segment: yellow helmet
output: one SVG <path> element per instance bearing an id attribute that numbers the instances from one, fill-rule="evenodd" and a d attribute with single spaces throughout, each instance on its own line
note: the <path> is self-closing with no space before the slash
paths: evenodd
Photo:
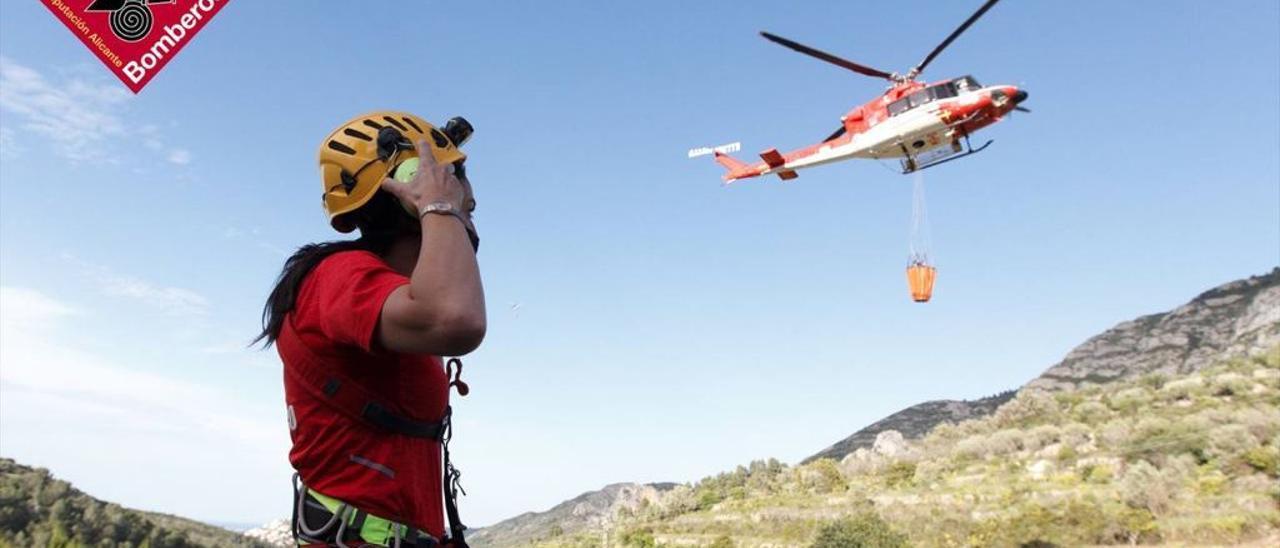
<path id="1" fill-rule="evenodd" d="M 342 215 L 355 210 L 370 200 L 379 188 L 382 180 L 388 177 L 401 161 L 417 157 L 416 143 L 423 139 L 431 146 L 434 159 L 441 164 L 451 164 L 467 157 L 457 148 L 469 137 L 472 130 L 466 120 L 459 117 L 450 120 L 443 132 L 421 118 L 409 113 L 385 111 L 377 111 L 351 119 L 334 130 L 320 145 L 318 157 L 323 187 L 323 205 L 334 229 L 344 233 L 352 232 L 356 226 Z"/>

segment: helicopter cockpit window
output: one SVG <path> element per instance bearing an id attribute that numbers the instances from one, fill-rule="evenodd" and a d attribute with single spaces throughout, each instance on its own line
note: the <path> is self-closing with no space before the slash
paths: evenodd
<path id="1" fill-rule="evenodd" d="M 904 112 L 910 108 L 909 99 L 907 98 L 903 98 L 888 104 L 888 111 L 890 116 L 895 116 Z"/>
<path id="2" fill-rule="evenodd" d="M 957 95 L 955 88 L 953 88 L 951 84 L 947 83 L 945 84 L 941 84 L 928 88 L 931 95 L 934 100 L 949 98 Z"/>
<path id="3" fill-rule="evenodd" d="M 963 76 L 953 81 L 953 84 L 959 93 L 980 89 L 981 85 L 971 76 Z"/>
<path id="4" fill-rule="evenodd" d="M 933 99 L 930 93 L 927 89 L 914 92 L 909 96 L 910 104 L 912 108 L 925 104 L 933 100 Z"/>

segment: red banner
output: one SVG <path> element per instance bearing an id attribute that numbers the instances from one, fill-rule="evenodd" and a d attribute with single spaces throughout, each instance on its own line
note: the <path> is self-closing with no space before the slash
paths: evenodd
<path id="1" fill-rule="evenodd" d="M 41 0 L 59 20 L 61 20 L 132 92 L 137 93 L 190 42 L 218 12 L 228 0 Z"/>

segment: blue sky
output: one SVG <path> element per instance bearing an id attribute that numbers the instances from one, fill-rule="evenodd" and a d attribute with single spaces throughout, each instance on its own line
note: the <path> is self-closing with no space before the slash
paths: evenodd
<path id="1" fill-rule="evenodd" d="M 0 455 L 48 468 L 102 499 L 208 520 L 258 523 L 286 515 L 289 470 L 279 365 L 274 353 L 243 349 L 257 329 L 261 304 L 287 253 L 300 244 L 334 238 L 321 213 L 314 153 L 326 131 L 352 115 L 382 107 L 409 110 L 436 121 L 463 114 L 475 125 L 468 172 L 476 187 L 491 327 L 485 345 L 466 362 L 473 395 L 456 403 L 455 457 L 465 474 L 464 518 L 479 526 L 619 481 L 690 481 L 756 458 L 800 459 L 895 410 L 927 399 L 980 397 L 1025 383 L 1090 335 L 1133 317 L 1174 307 L 1213 285 L 1271 269 L 1280 261 L 1280 12 L 1276 2 L 1002 2 L 928 68 L 931 80 L 971 73 L 982 82 L 1025 86 L 1032 111 L 985 130 L 996 144 L 976 157 L 924 172 L 939 279 L 934 303 L 912 305 L 904 283 L 912 181 L 870 161 L 810 169 L 787 185 L 770 178 L 721 188 L 718 165 L 684 158 L 687 148 L 741 140 L 745 152 L 807 145 L 831 133 L 843 112 L 883 91 L 881 83 L 811 60 L 758 38 L 763 28 L 889 71 L 910 68 L 979 3 L 871 3 L 400 3 L 377 10 L 367 3 L 233 2 L 138 96 L 133 96 L 37 2 L 5 2 L 0 25 Z"/>

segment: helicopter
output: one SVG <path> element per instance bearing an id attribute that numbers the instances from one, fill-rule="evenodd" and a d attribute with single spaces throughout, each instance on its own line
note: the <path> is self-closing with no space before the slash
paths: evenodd
<path id="1" fill-rule="evenodd" d="M 988 147 L 992 141 L 975 148 L 968 140 L 973 133 L 1000 120 L 1012 111 L 1031 112 L 1019 105 L 1027 99 L 1027 91 L 1011 85 L 982 86 L 970 75 L 925 84 L 916 78 L 947 47 L 999 0 L 988 0 L 917 65 L 904 74 L 887 72 L 866 66 L 764 31 L 760 33 L 766 40 L 863 75 L 889 80 L 890 85 L 883 95 L 851 110 L 841 118 L 841 126 L 820 143 L 787 153 L 772 148 L 760 153 L 761 162 L 749 165 L 728 155 L 740 148 L 740 143 L 693 149 L 687 154 L 691 158 L 712 154 L 717 162 L 728 170 L 722 177 L 726 184 L 741 179 L 773 174 L 784 180 L 795 179 L 799 169 L 856 158 L 870 159 L 899 158 L 904 175 L 980 152 Z"/>

